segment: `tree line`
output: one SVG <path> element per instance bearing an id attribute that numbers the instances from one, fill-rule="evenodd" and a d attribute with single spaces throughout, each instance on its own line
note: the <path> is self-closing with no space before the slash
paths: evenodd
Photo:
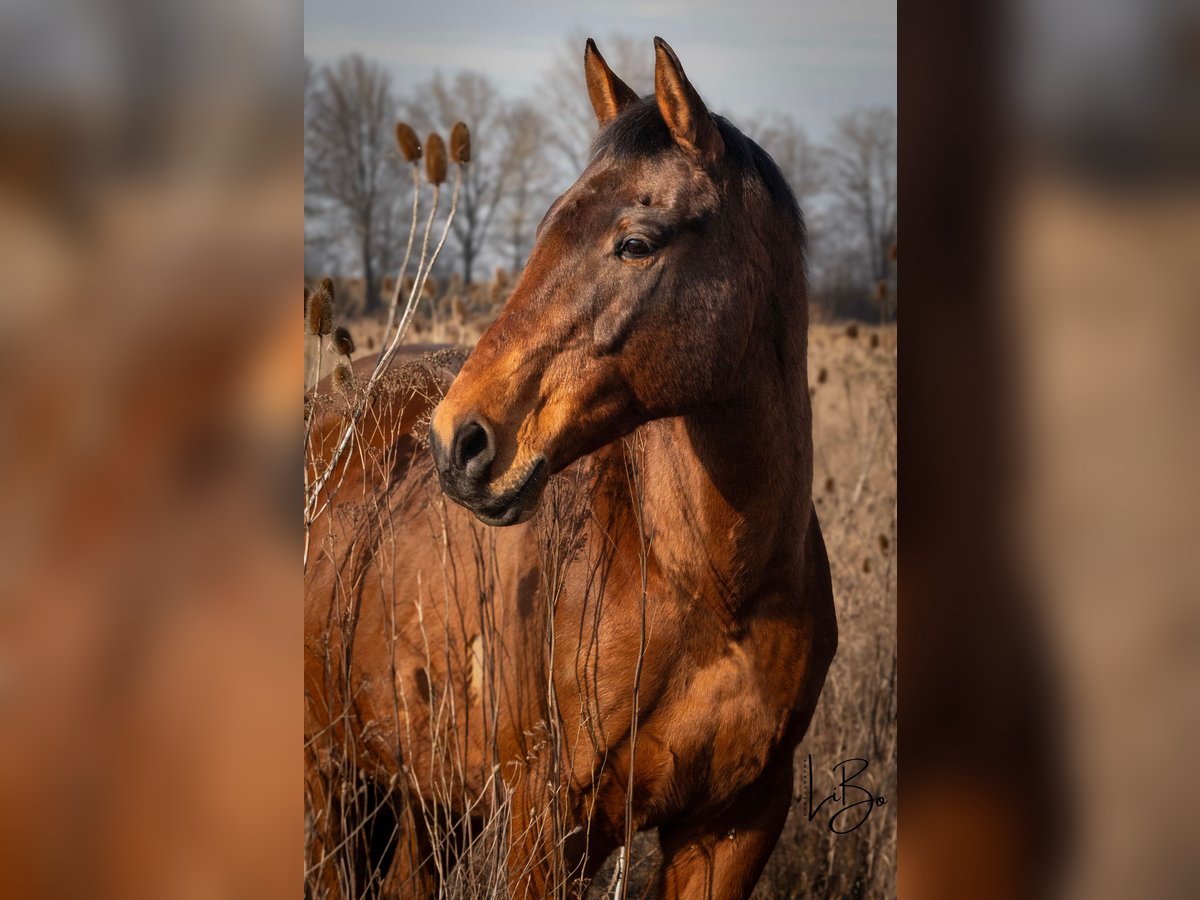
<path id="1" fill-rule="evenodd" d="M 472 129 L 473 157 L 464 180 L 457 213 L 438 275 L 458 274 L 466 285 L 489 277 L 496 266 L 518 272 L 532 245 L 535 229 L 549 203 L 583 170 L 595 126 L 579 60 L 583 38 L 567 40 L 538 88 L 528 97 L 505 98 L 488 77 L 472 71 L 440 74 L 401 90 L 383 65 L 355 54 L 326 65 L 305 64 L 305 267 L 308 277 L 329 273 L 363 278 L 366 313 L 381 307 L 384 279 L 397 273 L 411 219 L 412 181 L 398 154 L 393 135 L 396 120 L 409 121 L 421 136 L 434 129 L 443 135 L 460 119 Z M 894 309 L 894 267 L 891 261 L 896 232 L 896 115 L 888 108 L 859 109 L 837 119 L 827 141 L 814 143 L 790 115 L 728 112 L 729 118 L 770 153 L 791 185 L 808 222 L 810 286 L 814 300 L 837 314 L 879 316 L 879 301 L 889 297 L 885 310 Z M 619 36 L 606 41 L 605 56 L 631 87 L 643 95 L 653 91 L 653 63 L 639 42 Z"/>

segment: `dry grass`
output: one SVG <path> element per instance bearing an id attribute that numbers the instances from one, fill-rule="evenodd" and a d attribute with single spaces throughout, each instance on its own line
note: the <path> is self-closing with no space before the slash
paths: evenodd
<path id="1" fill-rule="evenodd" d="M 798 750 L 794 811 L 754 895 L 763 898 L 814 896 L 879 898 L 895 896 L 895 806 L 891 802 L 873 808 L 865 822 L 847 835 L 830 831 L 831 802 L 810 821 L 807 811 L 838 786 L 832 769 L 844 759 L 865 758 L 870 766 L 855 782 L 892 801 L 896 788 L 896 327 L 815 323 L 810 332 L 810 379 L 814 408 L 814 495 L 829 551 L 841 639 L 812 728 Z M 378 874 L 359 882 L 354 860 L 375 857 L 394 840 L 394 823 L 406 816 L 421 816 L 438 841 L 446 841 L 464 823 L 439 821 L 430 809 L 402 808 L 357 767 L 354 748 L 330 745 L 335 761 L 318 790 L 306 786 L 308 815 L 340 818 L 347 832 L 335 864 L 343 896 L 371 896 L 379 891 Z M 428 290 L 405 340 L 411 343 L 474 343 L 508 296 L 512 278 L 499 274 L 492 284 L 463 289 L 454 279 Z M 466 851 L 456 868 L 446 868 L 446 897 L 502 897 L 509 814 L 504 785 L 488 784 L 490 814 L 481 825 L 471 825 Z M 652 833 L 636 836 L 629 854 L 628 895 L 637 898 L 652 889 L 658 861 L 657 839 Z M 384 321 L 362 318 L 346 322 L 360 353 L 379 350 Z M 593 882 L 588 896 L 612 894 L 615 856 Z M 316 897 L 322 894 L 313 846 L 306 847 L 306 882 Z M 444 762 L 446 795 L 465 788 L 449 755 Z M 485 569 L 492 564 L 483 546 L 472 563 Z M 462 796 L 460 805 L 478 808 L 485 798 Z M 810 753 L 815 784 L 804 778 Z M 353 283 L 339 286 L 339 296 L 353 292 Z M 489 668 L 485 646 L 481 665 Z"/>
<path id="2" fill-rule="evenodd" d="M 810 332 L 810 372 L 814 409 L 814 496 L 829 552 L 841 639 L 810 732 L 797 751 L 797 804 L 754 896 L 764 898 L 816 896 L 855 898 L 895 897 L 895 806 L 890 802 L 874 809 L 865 823 L 847 835 L 830 832 L 827 813 L 809 821 L 801 776 L 808 753 L 812 755 L 817 790 L 814 805 L 837 786 L 832 767 L 853 756 L 868 759 L 869 767 L 856 782 L 891 801 L 896 790 L 896 328 L 861 326 L 852 338 L 844 325 L 815 325 Z M 821 369 L 827 370 L 824 383 L 817 384 Z"/>

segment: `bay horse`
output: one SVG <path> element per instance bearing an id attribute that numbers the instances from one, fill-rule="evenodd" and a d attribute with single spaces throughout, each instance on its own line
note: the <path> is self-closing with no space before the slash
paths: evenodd
<path id="1" fill-rule="evenodd" d="M 587 90 L 600 127 L 584 173 L 548 208 L 512 297 L 467 358 L 405 363 L 382 389 L 328 493 L 328 510 L 313 524 L 305 593 L 306 771 L 311 838 L 307 866 L 315 893 L 425 897 L 453 888 L 518 897 L 563 896 L 580 889 L 637 830 L 658 829 L 662 852 L 661 897 L 747 898 L 774 847 L 793 803 L 793 755 L 813 715 L 837 642 L 829 563 L 813 505 L 804 222 L 793 195 L 770 156 L 723 118 L 709 112 L 669 46 L 657 37 L 654 95 L 640 98 L 612 72 L 590 39 L 584 53 Z M 327 409 L 315 415 L 310 465 L 325 461 L 346 419 L 344 410 Z M 389 824 L 349 876 L 333 862 L 384 811 Z"/>

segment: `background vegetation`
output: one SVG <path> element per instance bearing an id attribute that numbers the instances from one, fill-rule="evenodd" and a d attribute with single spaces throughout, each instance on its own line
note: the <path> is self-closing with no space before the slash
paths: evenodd
<path id="1" fill-rule="evenodd" d="M 485 75 L 470 71 L 435 74 L 425 81 L 399 86 L 382 64 L 359 55 L 346 56 L 327 65 L 305 64 L 305 271 L 309 278 L 330 274 L 344 278 L 350 291 L 339 294 L 354 312 L 373 315 L 386 305 L 388 293 L 382 283 L 400 264 L 411 206 L 412 184 L 400 165 L 392 134 L 397 118 L 411 122 L 422 136 L 433 129 L 445 135 L 458 119 L 469 124 L 476 148 L 449 241 L 432 275 L 439 282 L 456 273 L 465 286 L 490 279 L 497 268 L 518 274 L 531 246 L 535 228 L 546 208 L 582 172 L 596 127 L 581 73 L 583 37 L 571 36 L 530 96 L 505 97 Z M 763 146 L 782 168 L 806 215 L 810 236 L 810 276 L 814 302 L 832 315 L 874 321 L 891 319 L 895 309 L 895 287 L 887 256 L 896 234 L 896 117 L 892 108 L 872 107 L 853 111 L 839 118 L 826 142 L 814 142 L 791 115 L 759 110 L 717 110 Z M 642 42 L 616 35 L 605 40 L 603 51 L 616 72 L 642 95 L 653 91 L 653 58 Z"/>

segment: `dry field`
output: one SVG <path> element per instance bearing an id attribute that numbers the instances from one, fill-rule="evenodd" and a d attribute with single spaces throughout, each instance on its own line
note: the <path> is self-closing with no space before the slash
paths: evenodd
<path id="1" fill-rule="evenodd" d="M 810 733 L 798 749 L 793 812 L 754 895 L 761 898 L 808 897 L 886 898 L 895 896 L 896 670 L 896 327 L 818 322 L 810 330 L 810 380 L 814 409 L 814 495 L 829 551 L 841 640 Z M 474 343 L 506 298 L 510 280 L 499 272 L 492 282 L 465 292 L 454 282 L 428 289 L 406 339 L 412 343 Z M 630 855 L 629 897 L 647 895 L 657 866 L 657 837 L 650 833 L 637 836 Z M 382 323 L 374 319 L 339 317 L 355 338 L 356 357 L 377 350 Z M 593 883 L 588 896 L 603 897 L 612 881 L 612 860 Z M 845 806 L 869 797 L 863 788 L 887 802 L 855 805 L 832 821 L 841 833 L 830 830 L 831 817 Z M 855 777 L 859 764 L 838 768 L 839 763 L 857 758 L 867 761 L 867 768 Z M 353 297 L 353 282 L 339 285 L 339 297 Z M 322 372 L 328 374 L 338 360 L 326 352 Z M 837 791 L 810 819 L 809 810 Z M 495 889 L 466 891 L 470 896 L 490 895 Z M 838 784 L 843 771 L 852 785 L 844 790 Z M 314 340 L 305 342 L 311 363 Z M 812 783 L 806 776 L 811 754 Z"/>

